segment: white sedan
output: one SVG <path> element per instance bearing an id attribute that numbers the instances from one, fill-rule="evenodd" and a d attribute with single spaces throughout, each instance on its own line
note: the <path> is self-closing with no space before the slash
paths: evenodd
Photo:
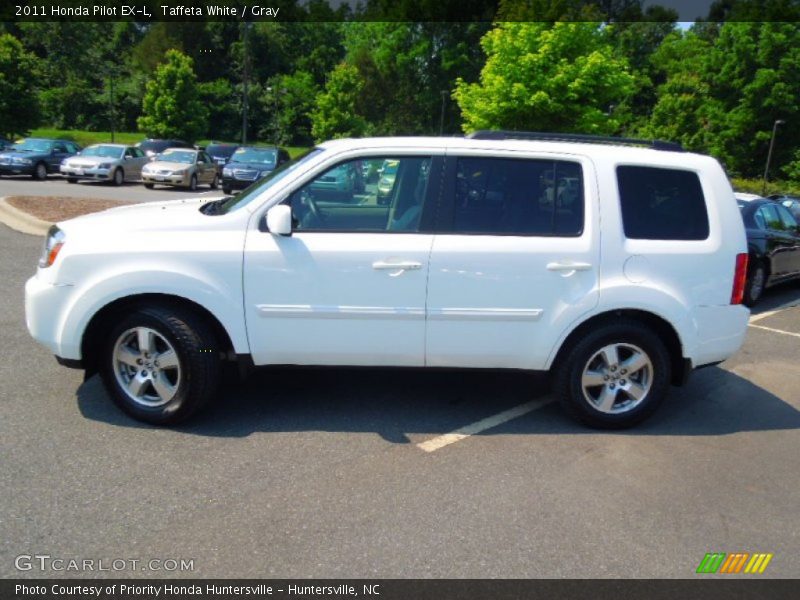
<path id="1" fill-rule="evenodd" d="M 135 147 L 121 144 L 95 144 L 88 147 L 74 156 L 66 159 L 60 164 L 60 171 L 67 179 L 68 183 L 75 183 L 80 179 L 110 181 L 119 186 L 125 181 L 134 181 L 140 179 L 142 167 L 149 161 L 142 151 Z"/>

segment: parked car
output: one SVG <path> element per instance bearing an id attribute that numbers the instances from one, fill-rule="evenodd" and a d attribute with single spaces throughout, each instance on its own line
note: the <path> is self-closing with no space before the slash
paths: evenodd
<path id="1" fill-rule="evenodd" d="M 331 170 L 323 176 L 317 179 L 309 186 L 308 193 L 323 201 L 353 204 L 361 203 L 362 199 L 357 196 L 365 191 L 366 187 L 364 181 L 362 160 L 357 163 L 345 163 Z"/>
<path id="2" fill-rule="evenodd" d="M 198 185 L 207 184 L 213 189 L 217 189 L 219 182 L 219 174 L 217 166 L 205 151 L 181 148 L 168 148 L 159 154 L 157 160 L 148 163 L 142 168 L 141 177 L 146 188 L 152 189 L 155 184 L 186 187 L 191 190 L 196 190 Z"/>
<path id="3" fill-rule="evenodd" d="M 233 144 L 212 143 L 205 148 L 205 150 L 221 169 L 229 161 L 234 153 L 240 146 Z"/>
<path id="4" fill-rule="evenodd" d="M 276 147 L 243 146 L 235 150 L 222 170 L 222 184 L 224 194 L 230 194 L 234 190 L 244 189 L 256 181 L 268 175 L 279 166 L 289 161 L 289 156 L 286 150 Z"/>
<path id="5" fill-rule="evenodd" d="M 377 196 L 379 204 L 385 204 L 389 202 L 391 193 L 395 182 L 399 161 L 395 160 L 386 160 L 378 171 L 379 175 L 379 179 L 377 185 Z"/>
<path id="6" fill-rule="evenodd" d="M 800 221 L 800 197 L 791 195 L 772 195 L 768 198 L 781 204 L 789 210 L 795 218 L 796 220 Z"/>
<path id="7" fill-rule="evenodd" d="M 16 175 L 25 174 L 39 180 L 44 180 L 49 173 L 59 173 L 61 162 L 65 159 L 76 154 L 81 148 L 72 141 L 38 138 L 27 138 L 13 145 L 7 151 L 0 153 L 0 175 Z"/>
<path id="8" fill-rule="evenodd" d="M 762 200 L 765 198 L 757 194 L 742 192 L 735 192 L 734 195 L 737 201 L 748 202 L 756 200 Z"/>
<path id="9" fill-rule="evenodd" d="M 80 179 L 100 180 L 112 182 L 116 185 L 121 185 L 125 181 L 134 181 L 140 179 L 142 167 L 148 162 L 148 158 L 139 148 L 121 144 L 94 144 L 84 149 L 75 156 L 64 160 L 61 164 L 60 171 L 67 179 L 68 183 L 75 183 Z"/>
<path id="10" fill-rule="evenodd" d="M 183 140 L 167 139 L 146 139 L 137 143 L 136 145 L 146 156 L 152 160 L 154 160 L 157 155 L 169 148 L 189 148 L 194 149 L 194 146 Z"/>
<path id="11" fill-rule="evenodd" d="M 749 306 L 753 306 L 759 299 L 765 289 L 775 284 L 794 279 L 800 278 L 800 229 L 797 221 L 787 208 L 781 204 L 767 199 L 748 201 L 738 201 L 746 231 L 749 255 L 749 266 L 744 301 Z"/>
<path id="12" fill-rule="evenodd" d="M 13 142 L 5 138 L 0 137 L 0 152 L 4 151 L 10 148 L 13 144 Z"/>
<path id="13" fill-rule="evenodd" d="M 740 212 L 723 168 L 711 157 L 680 151 L 668 143 L 529 133 L 480 132 L 469 138 L 385 138 L 330 141 L 283 165 L 237 196 L 127 206 L 62 222 L 49 231 L 36 274 L 26 284 L 27 329 L 65 365 L 100 372 L 114 402 L 137 420 L 162 424 L 184 420 L 213 398 L 220 386 L 223 361 L 237 361 L 241 366 L 282 364 L 515 369 L 551 372 L 555 393 L 568 412 L 591 427 L 628 427 L 650 416 L 667 395 L 670 383 L 681 384 L 693 369 L 722 362 L 741 347 L 750 312 L 741 303 L 747 271 L 747 242 Z M 388 205 L 378 205 L 375 187 L 369 186 L 358 204 L 319 202 L 312 190 L 338 172 L 361 168 L 364 160 L 398 161 L 395 188 Z"/>

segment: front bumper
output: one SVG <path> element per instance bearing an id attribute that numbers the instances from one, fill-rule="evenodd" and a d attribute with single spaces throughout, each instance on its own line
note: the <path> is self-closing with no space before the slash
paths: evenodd
<path id="1" fill-rule="evenodd" d="M 259 181 L 260 177 L 253 179 L 239 179 L 235 177 L 227 176 L 223 176 L 222 180 L 222 184 L 224 188 L 229 188 L 239 190 L 245 189 L 254 183 Z"/>
<path id="2" fill-rule="evenodd" d="M 61 165 L 60 168 L 60 173 L 67 178 L 105 180 L 110 180 L 112 176 L 112 169 L 88 168 L 69 167 Z"/>
<path id="3" fill-rule="evenodd" d="M 27 165 L 17 164 L 0 164 L 0 174 L 5 175 L 29 175 L 33 174 L 34 170 L 34 165 L 32 164 Z"/>
<path id="4" fill-rule="evenodd" d="M 178 174 L 168 175 L 148 173 L 142 173 L 142 181 L 149 184 L 172 185 L 189 185 L 189 174 Z"/>
<path id="5" fill-rule="evenodd" d="M 27 328 L 31 336 L 38 342 L 46 347 L 56 356 L 68 360 L 81 360 L 80 339 L 73 339 L 65 335 L 62 327 L 63 311 L 69 304 L 70 296 L 75 289 L 72 285 L 48 283 L 35 276 L 27 281 L 25 287 L 25 315 Z"/>

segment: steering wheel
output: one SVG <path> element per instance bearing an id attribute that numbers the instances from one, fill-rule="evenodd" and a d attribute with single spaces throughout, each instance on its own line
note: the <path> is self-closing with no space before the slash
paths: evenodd
<path id="1" fill-rule="evenodd" d="M 300 193 L 300 198 L 301 202 L 307 206 L 311 215 L 315 221 L 321 224 L 323 220 L 315 200 L 314 199 L 312 194 L 307 190 L 302 190 Z"/>

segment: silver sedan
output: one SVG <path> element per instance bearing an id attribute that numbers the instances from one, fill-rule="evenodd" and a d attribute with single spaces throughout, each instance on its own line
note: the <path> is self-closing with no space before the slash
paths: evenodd
<path id="1" fill-rule="evenodd" d="M 60 171 L 67 179 L 68 183 L 75 183 L 80 179 L 110 181 L 119 186 L 125 181 L 134 181 L 140 179 L 142 167 L 149 161 L 142 151 L 135 147 L 121 144 L 95 144 L 86 148 L 74 156 L 66 159 L 60 164 Z"/>

